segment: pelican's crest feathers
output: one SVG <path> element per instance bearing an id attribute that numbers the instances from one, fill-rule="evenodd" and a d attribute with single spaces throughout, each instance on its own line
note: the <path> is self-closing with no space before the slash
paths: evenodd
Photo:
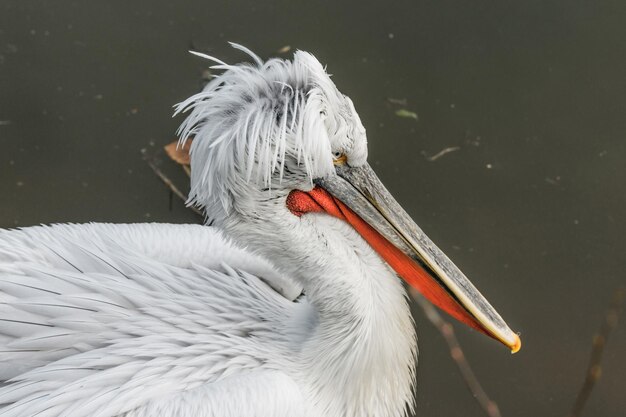
<path id="1" fill-rule="evenodd" d="M 311 182 L 316 177 L 330 175 L 334 172 L 331 154 L 335 149 L 350 146 L 351 139 L 357 134 L 364 134 L 364 130 L 350 100 L 339 92 L 318 60 L 308 52 L 296 51 L 292 61 L 274 58 L 264 62 L 256 55 L 243 46 L 231 44 L 251 56 L 254 63 L 227 64 L 220 60 L 201 53 L 194 54 L 215 62 L 211 69 L 224 71 L 212 79 L 203 91 L 178 104 L 175 113 L 191 112 L 178 130 L 181 143 L 194 136 L 194 141 L 191 147 L 192 172 L 189 202 L 214 210 L 222 208 L 227 214 L 242 184 L 256 183 L 268 188 L 282 181 L 286 163 L 290 161 L 303 169 Z"/>

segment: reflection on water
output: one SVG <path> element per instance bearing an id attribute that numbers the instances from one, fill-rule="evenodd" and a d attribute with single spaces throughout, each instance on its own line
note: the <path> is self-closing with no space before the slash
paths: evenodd
<path id="1" fill-rule="evenodd" d="M 219 55 L 231 63 L 242 56 L 228 47 L 226 40 L 241 42 L 267 58 L 287 46 L 313 51 L 328 67 L 340 89 L 351 96 L 369 133 L 371 163 L 410 214 L 482 290 L 514 328 L 521 330 L 525 348 L 513 357 L 495 343 L 459 326 L 456 330 L 477 375 L 505 416 L 566 415 L 583 380 L 593 336 L 602 322 L 612 292 L 624 279 L 626 179 L 625 110 L 626 30 L 623 2 L 404 2 L 392 5 L 381 2 L 246 2 L 212 5 L 206 2 L 90 3 L 75 1 L 42 3 L 6 0 L 0 6 L 0 226 L 11 227 L 53 222 L 116 221 L 195 222 L 197 218 L 177 200 L 173 201 L 142 158 L 142 149 L 149 154 L 172 139 L 178 120 L 171 120 L 172 105 L 199 89 L 205 63 L 187 54 L 189 47 Z M 440 335 L 415 310 L 420 339 L 418 410 L 420 416 L 483 416 L 458 375 Z M 587 415 L 618 416 L 626 409 L 622 383 L 626 373 L 626 326 L 618 324 L 606 346 L 602 375 L 587 405 Z M 184 182 L 184 173 L 173 170 L 171 175 Z"/>

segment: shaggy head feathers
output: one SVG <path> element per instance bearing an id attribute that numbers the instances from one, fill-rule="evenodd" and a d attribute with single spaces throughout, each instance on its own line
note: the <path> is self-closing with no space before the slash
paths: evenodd
<path id="1" fill-rule="evenodd" d="M 315 178 L 334 175 L 333 154 L 342 153 L 348 155 L 350 164 L 356 166 L 365 162 L 367 155 L 365 131 L 349 98 L 339 92 L 322 66 L 312 54 L 297 50 L 292 61 L 274 58 L 264 62 L 249 50 L 233 43 L 232 46 L 245 52 L 256 62 L 231 65 L 204 54 L 195 54 L 218 63 L 210 68 L 224 71 L 210 82 L 203 91 L 177 105 L 175 114 L 191 111 L 178 130 L 181 143 L 192 137 L 191 156 L 192 175 L 189 203 L 206 207 L 208 213 L 220 209 L 227 215 L 239 193 L 246 193 L 251 187 L 276 189 L 282 187 L 286 171 L 290 173 L 289 184 L 293 189 L 294 181 L 310 186 Z"/>

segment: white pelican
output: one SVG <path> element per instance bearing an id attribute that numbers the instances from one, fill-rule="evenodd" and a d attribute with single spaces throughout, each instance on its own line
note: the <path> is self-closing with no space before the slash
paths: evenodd
<path id="1" fill-rule="evenodd" d="M 0 416 L 5 417 L 282 417 L 403 416 L 412 411 L 417 347 L 414 328 L 401 278 L 455 318 L 500 341 L 516 352 L 521 341 L 458 268 L 432 243 L 387 192 L 367 163 L 366 133 L 350 99 L 340 93 L 315 57 L 299 50 L 291 61 L 274 59 L 264 62 L 245 48 L 235 45 L 253 58 L 254 64 L 229 65 L 210 57 L 222 72 L 200 93 L 178 105 L 177 112 L 191 112 L 179 130 L 182 140 L 195 136 L 191 150 L 192 168 L 190 202 L 204 207 L 214 226 L 151 224 L 69 224 L 0 231 Z"/>

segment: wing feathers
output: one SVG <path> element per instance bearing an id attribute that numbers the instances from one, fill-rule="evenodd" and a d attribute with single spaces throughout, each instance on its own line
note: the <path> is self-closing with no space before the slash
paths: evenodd
<path id="1" fill-rule="evenodd" d="M 236 406 L 223 404 L 227 399 L 213 396 L 236 392 L 225 382 L 256 372 L 260 380 L 298 388 L 289 378 L 271 369 L 279 358 L 290 355 L 280 350 L 281 324 L 291 315 L 294 304 L 253 274 L 263 270 L 265 280 L 279 276 L 267 263 L 231 246 L 215 231 L 207 227 L 163 225 L 107 225 L 89 224 L 31 228 L 18 231 L 0 231 L 0 414 L 4 417 L 22 417 L 149 416 L 148 410 L 171 410 L 170 414 L 153 411 L 160 416 L 224 416 L 213 411 Z M 242 272 L 240 265 L 246 265 L 249 272 Z M 173 260 L 170 252 L 181 256 Z M 199 251 L 197 245 L 204 245 L 205 250 Z M 243 380 L 254 385 L 256 380 Z"/>

